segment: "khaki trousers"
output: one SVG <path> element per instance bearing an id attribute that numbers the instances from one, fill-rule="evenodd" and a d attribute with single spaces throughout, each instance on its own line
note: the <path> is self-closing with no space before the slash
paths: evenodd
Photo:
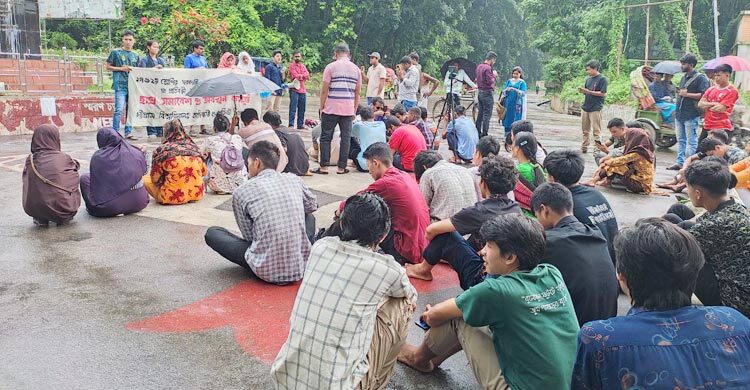
<path id="1" fill-rule="evenodd" d="M 590 141 L 589 139 L 591 130 L 593 129 L 594 140 L 601 140 L 600 136 L 601 132 L 602 115 L 601 111 L 597 111 L 591 112 L 581 111 L 582 125 L 582 130 L 583 138 L 581 148 L 585 152 L 589 145 Z"/>
<path id="2" fill-rule="evenodd" d="M 280 109 L 280 105 L 282 96 L 271 95 L 268 99 L 268 103 L 266 109 L 266 111 L 273 111 L 278 113 Z"/>
<path id="3" fill-rule="evenodd" d="M 404 298 L 388 298 L 378 309 L 372 343 L 367 355 L 369 369 L 357 388 L 365 390 L 386 388 L 395 365 L 397 357 L 406 337 L 413 312 L 412 305 Z"/>
<path id="4" fill-rule="evenodd" d="M 502 374 L 492 339 L 492 334 L 488 327 L 475 328 L 466 324 L 460 317 L 438 327 L 431 328 L 427 333 L 425 341 L 431 352 L 441 357 L 453 353 L 457 350 L 463 349 L 476 378 L 480 385 L 485 389 L 501 390 L 510 389 Z"/>

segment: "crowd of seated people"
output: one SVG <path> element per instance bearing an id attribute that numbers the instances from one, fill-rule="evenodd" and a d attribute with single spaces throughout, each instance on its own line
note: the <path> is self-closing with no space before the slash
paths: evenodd
<path id="1" fill-rule="evenodd" d="M 448 357 L 463 352 L 480 387 L 494 389 L 612 389 L 626 385 L 647 388 L 699 388 L 710 383 L 731 383 L 734 388 L 750 388 L 750 277 L 750 212 L 730 195 L 731 188 L 748 183 L 743 173 L 750 161 L 713 131 L 680 173 L 691 204 L 674 204 L 663 217 L 642 219 L 621 231 L 611 205 L 599 190 L 582 182 L 586 157 L 576 149 L 543 150 L 528 120 L 511 125 L 509 156 L 501 155 L 501 140 L 492 136 L 450 141 L 453 160 L 433 149 L 421 130 L 417 111 L 396 107 L 393 114 L 374 122 L 373 107 L 360 107 L 352 137 L 361 150 L 349 154 L 361 171 L 367 171 L 374 181 L 339 205 L 331 225 L 315 235 L 316 196 L 301 177 L 309 171 L 300 135 L 282 127 L 279 115 L 269 111 L 260 122 L 256 110 L 242 111 L 243 127 L 237 135 L 225 115 L 215 116 L 215 134 L 198 147 L 177 119 L 164 124 L 164 141 L 154 152 L 150 172 L 146 173 L 146 155 L 111 128 L 100 128 L 89 174 L 78 175 L 79 163 L 61 151 L 59 130 L 48 124 L 35 129 L 23 176 L 23 208 L 37 225 L 65 224 L 74 219 L 82 196 L 88 213 L 99 218 L 135 213 L 148 206 L 149 195 L 161 204 L 182 204 L 203 199 L 206 185 L 214 194 L 231 194 L 233 213 L 240 235 L 220 226 L 208 227 L 203 239 L 212 250 L 270 288 L 297 282 L 299 287 L 289 323 L 289 334 L 271 367 L 271 376 L 278 388 L 386 388 L 398 361 L 425 374 L 436 370 Z M 611 121 L 612 147 L 622 138 L 622 154 L 602 156 L 594 177 L 595 184 L 619 185 L 633 192 L 649 194 L 655 169 L 653 144 L 645 131 L 620 121 Z M 462 291 L 454 297 L 419 309 L 412 278 L 430 282 L 441 260 L 455 272 Z M 418 345 L 405 343 L 416 310 L 426 334 Z M 618 318 L 618 293 L 622 292 L 633 307 Z"/>

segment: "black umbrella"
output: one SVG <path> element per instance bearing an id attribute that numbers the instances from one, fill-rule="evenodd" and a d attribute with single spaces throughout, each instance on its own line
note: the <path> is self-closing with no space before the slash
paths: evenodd
<path id="1" fill-rule="evenodd" d="M 476 70 L 477 64 L 468 60 L 464 58 L 456 58 L 448 61 L 443 64 L 440 70 L 440 73 L 443 78 L 449 70 L 449 66 L 453 66 L 457 61 L 460 65 L 460 66 L 471 80 L 475 80 L 476 76 Z"/>
<path id="2" fill-rule="evenodd" d="M 258 94 L 266 92 L 272 92 L 282 88 L 265 77 L 233 72 L 225 75 L 205 80 L 194 87 L 186 95 L 194 98 L 195 96 L 204 97 L 232 96 L 251 94 Z"/>
<path id="3" fill-rule="evenodd" d="M 671 74 L 671 75 L 682 72 L 681 67 L 681 63 L 677 61 L 662 61 L 655 65 L 652 70 L 653 73 L 667 74 Z"/>

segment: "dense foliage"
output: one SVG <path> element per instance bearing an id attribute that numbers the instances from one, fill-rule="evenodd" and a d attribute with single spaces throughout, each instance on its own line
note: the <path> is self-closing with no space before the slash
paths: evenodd
<path id="1" fill-rule="evenodd" d="M 318 71 L 328 62 L 335 44 L 340 41 L 348 41 L 357 63 L 366 64 L 366 52 L 379 51 L 384 57 L 382 62 L 391 67 L 404 55 L 414 51 L 419 52 L 425 70 L 435 74 L 445 60 L 455 57 L 464 57 L 480 63 L 487 51 L 494 50 L 499 54 L 498 69 L 507 73 L 514 65 L 521 65 L 532 80 L 542 74 L 537 50 L 529 48 L 530 39 L 514 0 L 409 0 L 386 2 L 371 0 L 188 0 L 124 0 L 125 18 L 112 23 L 114 44 L 118 45 L 117 33 L 132 28 L 141 44 L 152 38 L 160 41 L 163 53 L 175 56 L 178 61 L 187 53 L 190 41 L 197 38 L 205 40 L 211 61 L 215 64 L 223 51 L 247 51 L 254 56 L 269 56 L 273 50 L 280 49 L 289 54 L 294 48 L 302 50 L 307 65 Z M 48 21 L 46 31 L 69 34 L 80 49 L 105 52 L 109 49 L 107 22 L 87 21 Z M 48 32 L 48 44 L 52 49 L 60 45 L 60 37 L 53 43 Z"/>

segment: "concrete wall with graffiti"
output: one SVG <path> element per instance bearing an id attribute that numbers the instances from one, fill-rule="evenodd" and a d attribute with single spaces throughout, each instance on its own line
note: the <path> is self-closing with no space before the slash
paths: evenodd
<path id="1" fill-rule="evenodd" d="M 78 96 L 60 98 L 42 97 L 14 98 L 0 98 L 0 135 L 20 135 L 33 133 L 33 129 L 42 124 L 51 123 L 57 126 L 63 132 L 77 132 L 94 131 L 102 126 L 111 125 L 114 106 L 114 97 Z"/>

